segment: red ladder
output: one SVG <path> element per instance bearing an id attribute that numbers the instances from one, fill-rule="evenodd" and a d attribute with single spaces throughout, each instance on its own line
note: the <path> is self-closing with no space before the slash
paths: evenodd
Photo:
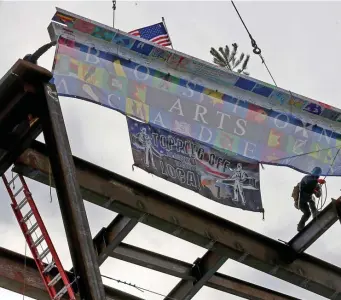
<path id="1" fill-rule="evenodd" d="M 70 300 L 76 300 L 75 296 L 67 275 L 66 274 L 61 263 L 37 208 L 26 183 L 22 175 L 16 174 L 17 175 L 8 182 L 6 175 L 1 175 L 12 202 L 11 205 L 20 227 L 24 235 L 42 278 L 51 300 L 59 300 L 67 293 Z M 21 185 L 18 190 L 14 193 L 10 186 L 19 177 Z M 17 201 L 18 197 L 23 197 L 21 201 Z M 59 287 L 63 287 L 57 291 L 57 282 Z M 42 250 L 40 253 L 38 249 L 39 245 Z M 38 237 L 37 233 L 39 228 L 40 232 Z M 45 249 L 43 248 L 43 244 L 47 245 Z M 32 225 L 28 228 L 28 222 Z M 50 275 L 54 271 L 55 276 Z M 36 238 L 32 237 L 35 232 Z M 60 279 L 62 279 L 62 284 L 60 284 Z M 35 220 L 32 222 L 33 216 Z M 48 258 L 52 259 L 50 262 Z"/>

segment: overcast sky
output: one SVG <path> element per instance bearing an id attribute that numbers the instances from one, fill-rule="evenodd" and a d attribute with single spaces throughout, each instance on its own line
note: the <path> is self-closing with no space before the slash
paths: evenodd
<path id="1" fill-rule="evenodd" d="M 341 47 L 341 2 L 254 2 L 235 2 L 262 52 L 279 86 L 308 97 L 340 108 L 340 101 L 338 92 L 341 61 L 340 53 Z M 248 212 L 220 205 L 185 189 L 137 169 L 133 172 L 131 167 L 133 163 L 125 118 L 117 112 L 75 99 L 60 98 L 73 154 L 87 160 L 169 194 L 189 203 L 275 239 L 287 241 L 296 234 L 296 227 L 301 214 L 294 208 L 291 196 L 292 188 L 303 175 L 288 168 L 265 166 L 265 170 L 261 172 L 261 185 L 263 201 L 266 213 L 264 222 L 260 213 Z M 237 42 L 242 50 L 252 54 L 248 69 L 253 77 L 270 83 L 270 78 L 258 57 L 253 55 L 249 38 L 229 1 L 219 2 L 210 1 L 198 2 L 173 1 L 133 2 L 117 1 L 116 28 L 127 31 L 159 22 L 164 16 L 175 49 L 206 61 L 211 61 L 210 48 Z M 112 25 L 111 1 L 95 1 L 70 2 L 40 1 L 0 2 L 0 34 L 1 38 L 0 77 L 21 57 L 32 52 L 49 40 L 47 28 L 57 6 L 108 25 Z M 139 224 L 129 235 L 124 242 L 192 263 L 197 257 L 201 257 L 206 250 L 149 227 Z M 113 259 L 108 259 L 101 268 L 102 273 L 166 295 L 175 286 L 179 279 Z M 72 267 L 55 191 L 50 204 L 48 187 L 32 181 L 28 182 L 41 214 L 65 268 Z M 235 262 L 229 261 L 218 271 L 303 299 L 314 300 L 323 298 L 290 284 Z M 0 246 L 25 254 L 24 239 L 10 207 L 10 200 L 3 186 L 0 190 L 1 207 L 0 216 Z M 338 222 L 306 252 L 334 264 L 341 265 L 340 248 L 340 226 Z M 116 214 L 90 204 L 85 203 L 93 237 L 104 226 L 108 225 Z M 221 299 L 240 299 L 204 287 L 194 298 L 196 300 Z M 140 292 L 135 289 L 104 280 L 105 283 L 148 300 L 161 300 L 162 297 Z M 340 196 L 340 178 L 327 178 L 329 200 Z M 38 63 L 51 70 L 54 51 L 50 50 Z M 22 296 L 0 289 L 0 299 L 19 300 Z"/>

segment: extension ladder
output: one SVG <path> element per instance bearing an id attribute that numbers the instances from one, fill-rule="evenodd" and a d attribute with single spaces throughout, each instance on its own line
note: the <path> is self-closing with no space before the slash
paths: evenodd
<path id="1" fill-rule="evenodd" d="M 28 187 L 22 175 L 16 174 L 17 175 L 8 182 L 6 175 L 1 175 L 12 202 L 11 206 L 26 240 L 42 278 L 51 300 L 59 300 L 67 293 L 70 300 L 76 300 L 75 296 L 67 275 L 61 263 L 36 206 Z M 20 179 L 20 187 L 16 192 L 12 191 L 11 184 L 14 185 L 13 190 L 15 189 L 15 181 L 18 183 Z M 17 201 L 20 196 L 21 202 Z M 38 251 L 40 246 L 42 251 Z M 59 291 L 57 287 L 60 287 Z"/>

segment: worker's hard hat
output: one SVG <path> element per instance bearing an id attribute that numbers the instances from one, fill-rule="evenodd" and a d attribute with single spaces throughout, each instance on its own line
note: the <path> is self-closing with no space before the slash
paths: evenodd
<path id="1" fill-rule="evenodd" d="M 316 167 L 312 170 L 311 174 L 316 176 L 320 176 L 322 172 L 322 169 L 320 167 Z"/>

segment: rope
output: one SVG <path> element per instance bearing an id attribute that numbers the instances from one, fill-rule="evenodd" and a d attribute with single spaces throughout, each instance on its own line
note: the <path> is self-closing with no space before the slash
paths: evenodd
<path id="1" fill-rule="evenodd" d="M 52 203 L 52 180 L 51 168 L 51 164 L 49 161 L 49 189 L 50 199 L 50 203 Z"/>
<path id="2" fill-rule="evenodd" d="M 327 185 L 325 182 L 325 198 L 323 202 L 322 201 L 323 197 L 323 193 L 321 193 L 321 197 L 318 199 L 317 208 L 320 212 L 322 210 L 326 203 L 327 199 Z M 324 177 L 325 180 L 328 175 L 335 161 L 335 160 L 341 149 L 341 148 L 337 151 L 336 155 L 335 155 L 333 160 L 327 173 Z M 320 208 L 318 207 L 320 204 Z M 321 190 L 322 192 L 322 189 Z"/>
<path id="3" fill-rule="evenodd" d="M 267 71 L 270 76 L 276 87 L 278 87 L 276 82 L 271 72 L 266 63 L 264 58 L 261 54 L 261 50 L 258 46 L 256 42 L 252 36 L 245 23 L 238 10 L 233 1 L 234 0 L 231 0 L 231 2 L 239 17 L 250 38 L 252 47 L 253 47 L 253 53 L 257 55 L 261 58 L 262 62 L 265 66 L 267 70 Z"/>
<path id="4" fill-rule="evenodd" d="M 151 290 L 137 286 L 138 285 L 133 284 L 110 277 L 105 275 L 101 275 L 102 277 L 118 282 L 116 283 L 121 283 L 135 288 L 142 292 L 146 291 L 153 294 L 163 297 L 165 297 L 164 299 L 174 300 L 178 300 L 178 299 L 171 297 L 168 296 L 157 292 L 155 292 Z"/>
<path id="5" fill-rule="evenodd" d="M 112 5 L 113 13 L 113 28 L 115 28 L 115 18 L 116 4 L 116 0 L 114 0 L 112 1 L 113 7 Z"/>
<path id="6" fill-rule="evenodd" d="M 27 253 L 27 243 L 25 239 L 25 248 L 24 253 L 25 251 L 24 267 L 24 278 L 23 293 L 23 300 L 25 299 L 25 295 L 26 283 L 26 269 Z"/>
<path id="7" fill-rule="evenodd" d="M 327 200 L 327 185 L 325 182 L 324 186 L 325 184 L 325 197 L 323 202 L 322 198 L 323 200 L 323 196 L 322 187 L 321 190 L 321 195 L 318 199 L 318 201 L 316 207 L 318 211 L 322 211 L 323 208 Z"/>
<path id="8" fill-rule="evenodd" d="M 339 148 L 338 152 L 339 152 L 341 148 L 341 144 L 340 146 L 335 146 L 318 150 L 307 152 L 300 154 L 292 156 L 285 157 L 268 161 L 269 162 L 265 162 L 263 161 L 259 163 L 264 163 L 264 164 L 278 161 L 287 159 L 294 158 L 302 156 L 311 154 L 316 153 L 323 151 L 328 150 Z M 335 159 L 335 157 L 333 162 L 334 164 Z M 330 169 L 328 172 L 329 173 Z"/>
<path id="9" fill-rule="evenodd" d="M 15 190 L 15 181 L 13 180 L 14 176 L 14 172 L 12 170 L 11 172 L 12 177 L 11 180 L 12 178 L 13 188 L 11 189 Z"/>

